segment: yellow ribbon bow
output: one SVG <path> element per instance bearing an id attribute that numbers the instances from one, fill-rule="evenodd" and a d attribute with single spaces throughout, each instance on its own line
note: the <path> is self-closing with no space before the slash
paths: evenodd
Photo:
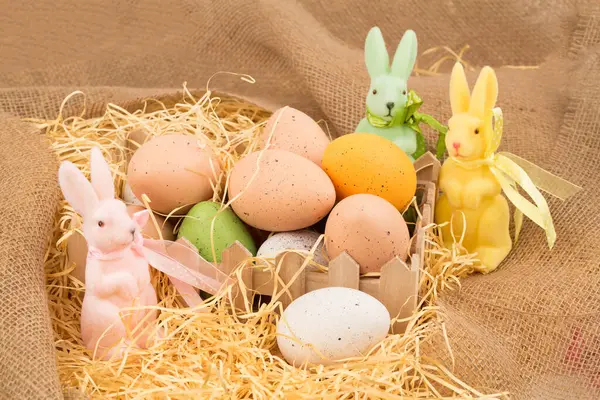
<path id="1" fill-rule="evenodd" d="M 466 168 L 476 168 L 483 165 L 488 166 L 500 185 L 506 196 L 515 206 L 514 220 L 515 224 L 515 244 L 517 240 L 522 226 L 524 214 L 545 231 L 550 250 L 554 246 L 556 239 L 556 234 L 548 205 L 544 197 L 538 189 L 542 190 L 560 199 L 564 200 L 583 189 L 545 170 L 534 164 L 511 153 L 505 152 L 495 153 L 501 142 L 503 123 L 502 109 L 498 108 L 493 108 L 493 136 L 490 141 L 483 160 L 463 161 L 453 158 L 457 163 Z M 519 193 L 518 185 L 530 196 L 534 203 L 531 202 Z"/>

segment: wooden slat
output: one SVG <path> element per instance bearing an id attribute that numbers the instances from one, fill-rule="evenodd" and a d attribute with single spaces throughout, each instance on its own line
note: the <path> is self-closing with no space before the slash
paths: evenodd
<path id="1" fill-rule="evenodd" d="M 413 163 L 414 166 L 417 171 L 417 179 L 419 180 L 437 182 L 441 165 L 439 161 L 431 152 L 427 152 Z"/>
<path id="2" fill-rule="evenodd" d="M 359 289 L 360 266 L 346 252 L 342 252 L 341 254 L 329 263 L 328 276 L 328 287 L 343 287 L 355 289 Z"/>
<path id="3" fill-rule="evenodd" d="M 302 270 L 294 280 L 294 277 L 302 267 L 305 257 L 299 254 L 292 252 L 284 252 L 277 256 L 276 260 L 277 265 L 281 265 L 280 274 L 281 279 L 285 285 L 289 285 L 288 291 L 282 294 L 280 298 L 284 309 L 294 300 L 306 293 L 306 270 Z"/>
<path id="4" fill-rule="evenodd" d="M 253 279 L 252 286 L 253 290 L 257 293 L 270 296 L 273 295 L 274 286 L 274 282 L 272 274 L 268 271 L 263 271 L 258 269 L 254 269 L 252 279 Z"/>
<path id="5" fill-rule="evenodd" d="M 230 276 L 236 269 L 241 262 L 242 262 L 253 255 L 239 242 L 237 241 L 222 252 L 222 259 L 221 268 L 225 275 Z M 249 312 L 246 308 L 244 298 L 240 290 L 237 279 L 233 277 L 236 283 L 233 288 L 234 307 Z M 250 291 L 253 287 L 253 272 L 252 268 L 245 268 L 242 272 L 242 280 L 245 286 L 247 287 L 246 296 L 250 296 Z"/>
<path id="6" fill-rule="evenodd" d="M 379 299 L 386 307 L 390 314 L 391 318 L 406 318 L 411 316 L 416 307 L 418 299 L 418 287 L 417 274 L 410 270 L 406 263 L 397 258 L 386 263 L 382 268 L 379 283 Z M 406 322 L 397 322 L 392 325 L 392 333 L 402 333 L 406 328 Z"/>

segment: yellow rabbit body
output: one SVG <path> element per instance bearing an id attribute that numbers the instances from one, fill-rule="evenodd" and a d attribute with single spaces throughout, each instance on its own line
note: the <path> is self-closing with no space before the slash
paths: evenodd
<path id="1" fill-rule="evenodd" d="M 492 110 L 497 99 L 498 85 L 494 70 L 485 66 L 480 73 L 471 96 L 462 64 L 457 63 L 453 69 L 450 81 L 450 96 L 452 111 L 446 138 L 446 144 L 450 157 L 443 164 L 439 178 L 439 187 L 443 193 L 438 200 L 435 213 L 435 219 L 438 224 L 452 221 L 453 233 L 457 240 L 464 234 L 463 244 L 468 251 L 477 253 L 481 264 L 480 270 L 486 273 L 495 269 L 510 252 L 512 245 L 509 229 L 510 214 L 507 200 L 501 193 L 501 187 L 487 165 L 477 162 L 484 160 L 492 143 Z M 445 246 L 450 247 L 453 242 L 450 223 L 442 229 Z"/>

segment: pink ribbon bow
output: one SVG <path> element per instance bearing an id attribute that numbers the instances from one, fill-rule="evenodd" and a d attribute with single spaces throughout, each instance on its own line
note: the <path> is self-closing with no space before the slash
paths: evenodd
<path id="1" fill-rule="evenodd" d="M 195 289 L 200 289 L 212 294 L 216 294 L 224 283 L 229 283 L 231 278 L 222 273 L 219 269 L 199 255 L 195 248 L 178 241 L 143 239 L 142 234 L 137 233 L 131 246 L 119 251 L 107 253 L 93 247 L 89 246 L 89 256 L 102 260 L 114 260 L 123 257 L 130 248 L 141 256 L 145 258 L 151 266 L 167 275 L 188 306 L 195 307 L 203 304 L 203 300 Z"/>

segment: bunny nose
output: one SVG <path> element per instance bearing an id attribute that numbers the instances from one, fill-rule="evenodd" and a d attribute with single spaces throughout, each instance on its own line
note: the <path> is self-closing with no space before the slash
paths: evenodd
<path id="1" fill-rule="evenodd" d="M 458 142 L 454 142 L 453 145 L 453 146 L 457 151 L 460 147 L 460 143 Z"/>
<path id="2" fill-rule="evenodd" d="M 135 235 L 136 230 L 137 229 L 133 228 L 131 230 L 130 228 L 130 233 L 133 235 Z"/>
<path id="3" fill-rule="evenodd" d="M 394 102 L 388 102 L 386 105 L 389 110 L 391 110 L 394 106 Z"/>

